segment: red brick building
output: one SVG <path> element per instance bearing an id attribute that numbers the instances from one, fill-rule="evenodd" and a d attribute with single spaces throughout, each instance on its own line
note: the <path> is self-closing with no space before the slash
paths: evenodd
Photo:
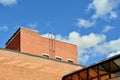
<path id="1" fill-rule="evenodd" d="M 64 61 L 77 63 L 77 46 L 75 45 L 63 42 L 50 38 L 47 38 L 40 36 L 38 31 L 28 29 L 24 28 L 19 28 L 14 34 L 8 41 L 6 44 L 6 48 L 8 49 L 17 50 L 21 52 L 24 52 L 37 55 L 41 56 L 45 56 L 47 57 L 56 59 Z"/>
<path id="2" fill-rule="evenodd" d="M 4 49 L 0 48 L 0 80 L 109 80 L 120 80 L 120 55 L 114 56 L 108 59 L 93 65 L 86 67 L 82 68 L 84 67 L 82 66 L 74 63 L 77 63 L 77 47 L 74 45 L 55 40 L 51 38 L 47 38 L 40 36 L 38 32 L 33 30 L 31 30 L 24 28 L 19 28 L 14 35 L 10 38 L 6 44 L 6 49 Z"/>
<path id="3" fill-rule="evenodd" d="M 50 38 L 46 38 L 39 35 L 38 31 L 28 29 L 24 28 L 19 28 L 9 40 L 7 41 L 5 49 L 0 48 L 0 80 L 62 80 L 62 78 L 64 75 L 74 71 L 79 70 L 83 68 L 83 66 L 76 64 L 77 62 L 77 47 L 78 46 L 63 42 Z"/>

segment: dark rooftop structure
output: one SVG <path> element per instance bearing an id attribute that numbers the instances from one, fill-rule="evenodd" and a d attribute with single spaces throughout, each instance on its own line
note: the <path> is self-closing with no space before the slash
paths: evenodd
<path id="1" fill-rule="evenodd" d="M 98 63 L 92 65 L 88 67 L 84 68 L 83 69 L 72 72 L 62 77 L 64 78 L 61 80 L 120 80 L 120 54 L 115 56 L 114 56 L 107 59 Z"/>

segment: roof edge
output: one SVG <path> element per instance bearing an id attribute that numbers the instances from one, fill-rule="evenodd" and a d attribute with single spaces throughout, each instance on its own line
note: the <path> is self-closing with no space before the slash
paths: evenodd
<path id="1" fill-rule="evenodd" d="M 39 58 L 50 60 L 58 62 L 67 64 L 72 65 L 78 66 L 85 67 L 85 66 L 73 63 L 69 63 L 65 61 L 59 61 L 55 59 L 51 58 L 49 58 L 41 56 L 36 55 L 23 52 L 21 52 L 14 50 L 8 49 L 0 48 L 0 50 L 4 50 L 17 53 L 20 54 L 26 55 Z"/>
<path id="2" fill-rule="evenodd" d="M 92 67 L 96 65 L 98 65 L 102 63 L 106 62 L 110 60 L 117 59 L 115 58 L 120 58 L 120 54 L 116 54 L 118 55 L 115 55 L 111 57 L 100 61 L 87 67 L 85 67 L 82 69 L 74 71 L 64 75 L 62 78 L 66 77 L 66 76 L 74 74 L 75 72 L 79 72 Z"/>
<path id="3" fill-rule="evenodd" d="M 24 29 L 32 31 L 39 33 L 39 31 L 30 29 L 20 26 L 14 34 L 10 37 L 6 43 L 7 46 L 8 44 L 14 37 L 20 30 L 20 29 Z"/>
<path id="4" fill-rule="evenodd" d="M 17 33 L 18 33 L 21 28 L 20 26 L 15 33 L 11 36 L 5 44 L 7 45 Z"/>
<path id="5" fill-rule="evenodd" d="M 20 29 L 24 28 L 23 29 L 34 31 L 39 33 L 39 31 L 35 30 L 34 30 L 27 28 L 20 26 L 22 27 L 19 27 L 15 33 L 11 36 L 5 44 L 5 45 L 9 45 L 8 44 L 14 37 L 20 30 Z M 56 41 L 65 43 L 71 45 L 77 46 L 78 45 L 74 44 L 67 42 L 62 41 L 55 39 L 54 40 Z M 43 37 L 42 35 L 39 35 L 41 37 L 46 38 L 48 37 Z M 48 39 L 49 39 L 50 38 L 48 38 Z"/>

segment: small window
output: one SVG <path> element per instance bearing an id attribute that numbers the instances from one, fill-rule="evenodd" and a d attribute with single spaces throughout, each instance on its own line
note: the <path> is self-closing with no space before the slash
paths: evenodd
<path id="1" fill-rule="evenodd" d="M 73 60 L 68 60 L 69 63 L 73 63 Z"/>
<path id="2" fill-rule="evenodd" d="M 63 59 L 60 57 L 56 57 L 56 60 L 61 61 Z"/>
<path id="3" fill-rule="evenodd" d="M 47 54 L 43 54 L 43 57 L 49 58 L 49 55 Z"/>

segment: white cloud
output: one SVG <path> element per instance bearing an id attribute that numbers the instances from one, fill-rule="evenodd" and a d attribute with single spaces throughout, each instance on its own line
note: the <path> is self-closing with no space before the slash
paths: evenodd
<path id="1" fill-rule="evenodd" d="M 113 19 L 118 17 L 118 16 L 116 12 L 111 12 L 110 15 L 110 17 L 108 18 Z"/>
<path id="2" fill-rule="evenodd" d="M 108 46 L 110 46 L 108 47 L 116 51 L 120 51 L 120 37 L 119 39 L 110 41 Z"/>
<path id="3" fill-rule="evenodd" d="M 106 26 L 105 27 L 102 32 L 105 33 L 113 29 L 113 27 L 108 25 Z"/>
<path id="4" fill-rule="evenodd" d="M 120 51 L 116 52 L 113 52 L 108 55 L 108 58 L 116 55 L 120 54 Z"/>
<path id="5" fill-rule="evenodd" d="M 92 27 L 96 24 L 95 21 L 93 21 L 82 19 L 78 19 L 77 25 L 80 27 L 88 28 Z"/>
<path id="6" fill-rule="evenodd" d="M 3 25 L 5 26 L 0 26 L 0 31 L 7 31 L 8 30 L 8 26 Z"/>
<path id="7" fill-rule="evenodd" d="M 91 10 L 95 10 L 95 14 L 91 17 L 94 18 L 100 18 L 98 17 L 103 18 L 107 18 L 105 17 L 112 18 L 117 18 L 117 13 L 115 11 L 117 7 L 120 2 L 119 0 L 93 0 L 93 2 L 89 4 L 88 9 Z"/>
<path id="8" fill-rule="evenodd" d="M 36 21 L 35 23 L 31 23 L 26 26 L 30 28 L 32 29 L 36 29 L 38 27 L 38 23 Z"/>
<path id="9" fill-rule="evenodd" d="M 79 56 L 80 58 L 79 59 L 79 63 L 81 63 L 85 64 L 89 59 L 89 55 L 83 55 Z"/>
<path id="10" fill-rule="evenodd" d="M 117 52 L 120 51 L 120 38 L 116 40 L 112 40 L 108 42 L 106 42 L 106 36 L 102 34 L 98 34 L 90 33 L 91 34 L 81 36 L 80 33 L 79 33 L 75 31 L 72 32 L 71 31 L 67 37 L 65 37 L 59 34 L 55 35 L 55 39 L 58 40 L 65 42 L 71 43 L 77 45 L 78 47 L 78 60 L 79 64 L 85 64 L 91 57 L 94 58 L 101 56 L 106 56 L 106 57 L 110 56 L 114 54 L 118 54 L 113 52 Z M 47 34 L 43 34 L 44 37 L 49 37 L 49 36 L 48 32 Z"/>
<path id="11" fill-rule="evenodd" d="M 76 44 L 78 47 L 78 54 L 79 52 L 78 57 L 79 55 L 78 59 L 80 63 L 84 63 L 89 59 L 89 55 L 86 49 L 88 49 L 92 47 L 94 47 L 103 42 L 104 42 L 105 38 L 105 36 L 103 35 L 99 35 L 92 33 L 91 33 L 88 35 L 81 36 L 78 32 L 72 31 L 74 32 L 69 33 L 68 37 L 61 36 L 60 34 L 56 35 L 55 34 L 55 39 L 58 40 L 65 42 L 72 43 L 72 44 Z M 49 37 L 49 36 L 48 32 L 47 34 L 43 34 L 44 37 Z"/>
<path id="12" fill-rule="evenodd" d="M 17 4 L 17 0 L 0 0 L 0 4 L 2 4 L 4 6 L 8 6 L 12 5 Z"/>
<path id="13" fill-rule="evenodd" d="M 104 35 L 99 35 L 92 33 L 91 33 L 88 35 L 80 36 L 80 34 L 74 31 L 75 32 L 71 32 L 69 35 L 67 40 L 65 41 L 68 42 L 73 43 L 77 45 L 82 49 L 83 49 L 95 46 L 99 43 L 102 43 L 100 42 L 104 41 L 105 37 Z"/>
<path id="14" fill-rule="evenodd" d="M 120 51 L 120 39 L 116 39 L 118 40 L 112 40 L 108 42 L 105 42 L 101 44 L 94 47 L 91 52 L 92 53 L 96 56 L 98 55 L 95 53 L 99 53 L 99 55 L 108 55 L 114 52 L 116 52 Z"/>
<path id="15" fill-rule="evenodd" d="M 88 5 L 88 9 L 86 9 L 93 12 L 93 14 L 89 20 L 87 20 L 79 18 L 77 24 L 79 27 L 88 28 L 92 27 L 96 25 L 96 22 L 98 18 L 104 19 L 105 21 L 109 21 L 109 20 L 118 18 L 118 16 L 117 11 L 120 4 L 120 0 L 93 0 L 93 2 L 92 2 Z"/>

